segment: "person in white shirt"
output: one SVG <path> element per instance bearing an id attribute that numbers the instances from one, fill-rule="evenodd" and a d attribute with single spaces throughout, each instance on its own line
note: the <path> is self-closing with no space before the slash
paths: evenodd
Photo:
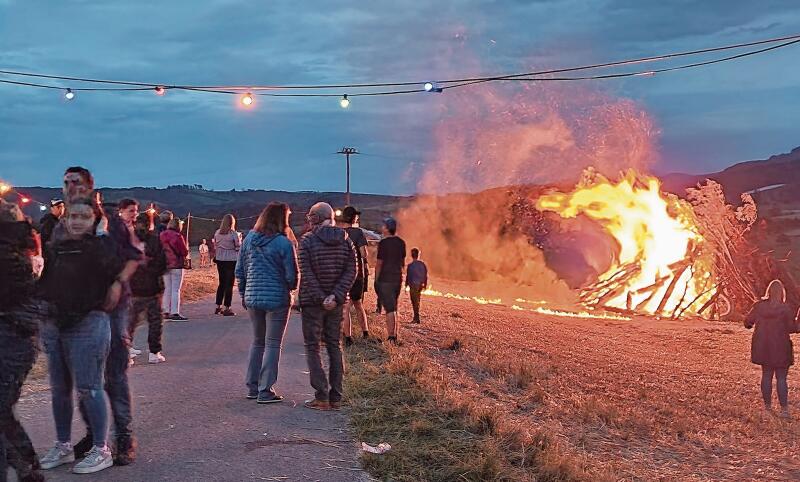
<path id="1" fill-rule="evenodd" d="M 200 262 L 200 268 L 210 267 L 209 252 L 209 248 L 207 244 L 207 240 L 204 238 L 199 246 Z"/>

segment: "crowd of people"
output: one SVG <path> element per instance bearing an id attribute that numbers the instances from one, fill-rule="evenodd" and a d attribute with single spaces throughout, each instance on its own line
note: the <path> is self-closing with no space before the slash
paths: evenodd
<path id="1" fill-rule="evenodd" d="M 148 363 L 165 363 L 162 335 L 164 320 L 188 321 L 181 313 L 181 292 L 184 270 L 191 266 L 187 240 L 182 233 L 182 222 L 169 211 L 162 211 L 156 220 L 151 209 L 140 213 L 138 201 L 129 199 L 103 204 L 90 171 L 73 166 L 64 172 L 63 198 L 53 200 L 37 231 L 18 206 L 0 198 L 0 481 L 5 480 L 7 463 L 22 481 L 44 481 L 41 471 L 76 462 L 71 471 L 80 474 L 97 472 L 115 465 L 128 465 L 136 460 L 137 442 L 132 430 L 132 405 L 127 373 L 138 351 L 130 344 L 141 318 L 148 320 Z M 215 314 L 236 317 L 231 305 L 235 284 L 252 325 L 253 338 L 246 367 L 245 397 L 263 405 L 282 402 L 283 396 L 275 391 L 283 342 L 292 306 L 299 307 L 313 399 L 304 402 L 306 408 L 326 411 L 340 409 L 343 397 L 344 347 L 353 345 L 353 323 L 359 323 L 365 340 L 372 340 L 363 300 L 370 280 L 368 243 L 360 224 L 360 211 L 347 205 L 338 222 L 333 207 L 323 202 L 312 205 L 306 217 L 306 229 L 298 240 L 291 228 L 289 205 L 274 202 L 265 207 L 244 240 L 236 230 L 236 217 L 226 214 L 209 247 L 204 239 L 200 251 L 202 267 L 213 258 L 219 274 Z M 762 366 L 761 388 L 766 409 L 772 410 L 772 383 L 775 378 L 782 416 L 788 416 L 788 369 L 794 362 L 790 334 L 800 328 L 796 314 L 788 307 L 784 286 L 776 279 L 745 319 L 746 328 L 755 328 L 752 344 L 752 362 Z M 380 311 L 384 311 L 388 343 L 399 344 L 398 301 L 405 285 L 410 295 L 414 323 L 420 323 L 420 299 L 428 284 L 428 271 L 417 248 L 410 249 L 412 262 L 406 267 L 406 243 L 398 234 L 397 221 L 389 216 L 382 223 L 382 238 L 377 246 L 374 286 Z M 24 382 L 35 361 L 38 346 L 46 353 L 56 442 L 39 458 L 13 410 Z M 74 445 L 70 439 L 75 394 L 87 434 Z M 323 368 L 321 345 L 326 346 L 328 371 Z M 33 260 L 43 258 L 41 274 Z"/>

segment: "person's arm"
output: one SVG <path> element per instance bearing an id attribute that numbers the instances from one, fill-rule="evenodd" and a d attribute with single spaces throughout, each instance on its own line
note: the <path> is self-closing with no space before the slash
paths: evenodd
<path id="1" fill-rule="evenodd" d="M 237 280 L 238 289 L 243 298 L 246 287 L 246 271 L 245 266 L 248 260 L 249 254 L 249 245 L 246 240 L 242 249 L 240 250 L 237 263 L 235 269 L 235 276 Z"/>
<path id="2" fill-rule="evenodd" d="M 320 286 L 312 265 L 311 254 L 308 250 L 308 246 L 309 241 L 305 240 L 301 240 L 298 253 L 301 277 L 304 281 L 303 291 L 313 299 L 316 304 L 321 304 L 327 295 L 323 291 Z"/>
<path id="3" fill-rule="evenodd" d="M 757 313 L 760 303 L 756 303 L 751 309 L 749 313 L 745 316 L 744 324 L 745 328 L 749 329 L 753 328 L 757 321 L 757 317 L 758 317 Z"/>
<path id="4" fill-rule="evenodd" d="M 423 291 L 427 288 L 428 280 L 428 275 L 427 266 L 423 263 L 421 264 L 423 276 L 423 281 L 421 286 Z"/>
<path id="5" fill-rule="evenodd" d="M 155 250 L 153 258 L 151 262 L 153 263 L 154 271 L 160 275 L 162 275 L 167 272 L 167 267 L 166 254 L 160 241 L 157 237 L 154 243 Z"/>
<path id="6" fill-rule="evenodd" d="M 377 259 L 375 269 L 375 282 L 377 286 L 383 264 L 384 250 L 384 245 L 379 242 L 377 250 Z"/>
<path id="7" fill-rule="evenodd" d="M 299 269 L 295 249 L 293 243 L 287 239 L 288 243 L 286 248 L 282 250 L 285 274 L 286 276 L 286 282 L 291 292 L 298 288 L 299 280 Z"/>
<path id="8" fill-rule="evenodd" d="M 357 260 L 353 243 L 348 239 L 343 246 L 344 258 L 345 260 L 342 273 L 332 291 L 338 305 L 343 305 L 346 300 L 347 295 L 353 284 L 356 278 L 357 266 Z"/>

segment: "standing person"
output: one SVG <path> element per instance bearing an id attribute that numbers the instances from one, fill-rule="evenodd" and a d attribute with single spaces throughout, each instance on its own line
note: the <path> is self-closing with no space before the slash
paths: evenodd
<path id="1" fill-rule="evenodd" d="M 106 364 L 112 344 L 111 322 L 108 313 L 114 309 L 117 301 L 111 293 L 119 293 L 122 289 L 120 278 L 125 265 L 118 255 L 114 241 L 108 236 L 95 236 L 95 222 L 103 215 L 97 204 L 88 199 L 71 199 L 67 204 L 65 222 L 66 236 L 51 243 L 46 265 L 39 284 L 39 294 L 49 307 L 49 317 L 42 325 L 42 342 L 47 355 L 57 442 L 40 460 L 43 470 L 74 462 L 76 455 L 70 442 L 73 406 L 72 391 L 75 386 L 92 438 L 92 447 L 84 459 L 73 467 L 74 473 L 93 473 L 114 465 L 112 455 L 107 443 L 108 416 L 103 387 Z M 127 365 L 127 350 L 124 359 Z"/>
<path id="2" fill-rule="evenodd" d="M 13 468 L 19 480 L 25 482 L 43 481 L 44 477 L 39 471 L 39 462 L 30 439 L 14 413 L 13 408 L 20 396 L 23 384 L 35 361 L 38 329 L 37 322 L 37 312 L 32 302 L 35 285 L 31 256 L 39 252 L 33 228 L 16 205 L 0 199 L 0 480 L 6 481 L 6 462 Z"/>
<path id="3" fill-rule="evenodd" d="M 135 222 L 135 232 L 138 242 L 137 247 L 142 251 L 145 260 L 139 267 L 132 277 L 130 282 L 133 299 L 132 306 L 132 317 L 130 325 L 130 338 L 133 339 L 135 331 L 142 315 L 146 316 L 148 323 L 148 344 L 149 350 L 148 363 L 155 364 L 167 361 L 162 352 L 162 336 L 163 324 L 162 301 L 165 287 L 163 277 L 167 270 L 167 260 L 159 236 L 155 234 L 151 215 L 146 212 L 138 215 Z"/>
<path id="4" fill-rule="evenodd" d="M 377 255 L 376 270 L 376 290 L 382 306 L 386 313 L 386 320 L 389 343 L 397 343 L 398 329 L 396 315 L 399 296 L 402 289 L 402 283 L 406 254 L 406 243 L 396 235 L 397 229 L 396 219 L 389 217 L 384 220 L 382 230 L 384 238 L 379 242 Z"/>
<path id="5" fill-rule="evenodd" d="M 180 314 L 181 302 L 181 293 L 184 271 L 184 261 L 188 254 L 186 241 L 181 232 L 181 221 L 174 217 L 169 223 L 167 229 L 160 234 L 160 240 L 165 253 L 167 264 L 167 271 L 163 278 L 165 284 L 162 306 L 162 311 L 168 314 L 168 319 L 175 321 L 185 321 L 189 319 Z"/>
<path id="6" fill-rule="evenodd" d="M 253 325 L 254 338 L 250 353 L 246 381 L 248 389 L 247 399 L 256 399 L 259 404 L 275 403 L 284 400 L 281 395 L 276 394 L 273 387 L 277 380 L 283 338 L 286 330 L 293 291 L 298 288 L 299 274 L 294 245 L 288 237 L 290 209 L 286 204 L 272 202 L 262 211 L 253 229 L 244 240 L 235 271 L 243 307 L 247 310 Z"/>
<path id="7" fill-rule="evenodd" d="M 420 323 L 420 311 L 421 293 L 427 288 L 428 278 L 427 266 L 419 259 L 420 253 L 419 248 L 412 248 L 411 251 L 412 262 L 408 265 L 407 270 L 406 285 L 409 289 L 410 298 L 413 310 L 413 323 Z"/>
<path id="8" fill-rule="evenodd" d="M 113 448 L 114 464 L 119 465 L 127 465 L 133 462 L 136 456 L 137 442 L 132 431 L 132 404 L 128 377 L 130 340 L 128 327 L 131 301 L 129 280 L 137 268 L 141 259 L 141 252 L 132 245 L 130 233 L 117 214 L 102 212 L 100 194 L 94 191 L 94 178 L 89 170 L 79 166 L 67 168 L 64 175 L 63 195 L 68 207 L 72 200 L 92 198 L 98 214 L 95 224 L 95 236 L 109 238 L 115 248 L 116 256 L 124 267 L 118 278 L 119 283 L 112 284 L 108 291 L 109 305 L 116 306 L 110 312 L 111 346 L 105 366 L 105 389 L 108 395 L 113 417 L 115 440 Z M 85 403 L 80 403 L 79 407 L 88 432 L 74 447 L 75 458 L 85 457 L 93 447 L 94 436 L 91 431 L 90 414 Z M 50 243 L 69 236 L 63 217 L 62 222 L 55 228 Z"/>
<path id="9" fill-rule="evenodd" d="M 232 214 L 228 214 L 223 217 L 220 228 L 216 231 L 213 240 L 215 251 L 215 261 L 218 271 L 219 282 L 216 295 L 216 307 L 215 314 L 221 314 L 225 316 L 235 316 L 235 313 L 231 310 L 232 298 L 235 276 L 235 270 L 241 244 L 239 235 L 236 231 L 236 220 Z"/>
<path id="10" fill-rule="evenodd" d="M 164 210 L 159 214 L 157 222 L 155 226 L 156 234 L 160 236 L 162 233 L 168 229 L 169 222 L 173 220 L 174 216 L 172 212 L 168 210 Z"/>
<path id="11" fill-rule="evenodd" d="M 342 226 L 355 246 L 357 265 L 356 278 L 349 293 L 349 299 L 345 303 L 343 311 L 343 328 L 346 346 L 353 345 L 352 333 L 351 306 L 355 309 L 356 315 L 362 328 L 363 338 L 367 339 L 370 335 L 366 313 L 362 302 L 366 287 L 366 275 L 368 271 L 367 240 L 362 229 L 358 225 L 360 213 L 354 206 L 346 206 L 342 212 Z"/>
<path id="12" fill-rule="evenodd" d="M 341 348 L 341 327 L 343 306 L 356 277 L 356 258 L 354 246 L 343 229 L 335 227 L 334 212 L 330 205 L 321 202 L 312 206 L 308 214 L 311 230 L 303 235 L 299 244 L 299 258 L 301 277 L 299 293 L 302 317 L 302 325 L 311 384 L 315 391 L 315 399 L 304 402 L 307 408 L 319 410 L 338 410 L 341 405 L 344 364 Z M 329 359 L 329 377 L 325 374 L 320 356 L 320 342 L 325 343 Z"/>
<path id="13" fill-rule="evenodd" d="M 139 214 L 139 203 L 135 200 L 126 198 L 119 201 L 116 206 L 119 218 L 126 229 L 126 233 L 132 245 L 137 248 L 140 255 L 144 251 L 139 247 L 140 241 L 135 237 L 134 226 L 135 220 Z M 141 354 L 141 351 L 134 347 L 132 341 L 132 337 L 128 349 L 131 360 L 129 364 L 133 365 L 133 358 Z M 131 333 L 130 326 L 131 322 L 129 321 L 128 331 Z"/>
<path id="14" fill-rule="evenodd" d="M 755 327 L 752 339 L 751 350 L 751 362 L 762 367 L 761 390 L 763 399 L 766 410 L 771 411 L 772 405 L 772 381 L 774 377 L 777 382 L 777 392 L 781 410 L 781 417 L 788 418 L 788 385 L 787 381 L 788 369 L 794 363 L 793 348 L 789 333 L 798 332 L 797 318 L 786 302 L 786 292 L 782 282 L 776 279 L 769 284 L 764 297 L 756 303 L 746 317 L 744 324 L 747 329 Z"/>
<path id="15" fill-rule="evenodd" d="M 44 215 L 40 221 L 39 230 L 42 244 L 46 244 L 49 240 L 55 227 L 63 216 L 65 205 L 63 199 L 51 199 L 48 213 Z"/>
<path id="16" fill-rule="evenodd" d="M 199 253 L 200 257 L 200 268 L 205 268 L 210 265 L 209 254 L 209 248 L 206 239 L 202 239 L 202 241 L 198 248 Z"/>

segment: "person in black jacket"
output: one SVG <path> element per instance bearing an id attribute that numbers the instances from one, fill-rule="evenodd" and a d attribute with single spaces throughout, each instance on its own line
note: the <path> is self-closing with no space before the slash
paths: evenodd
<path id="1" fill-rule="evenodd" d="M 341 328 L 344 305 L 348 298 L 348 294 L 355 280 L 357 271 L 355 247 L 344 229 L 335 227 L 334 212 L 329 204 L 318 203 L 311 207 L 307 217 L 312 229 L 303 235 L 299 243 L 299 259 L 301 280 L 299 297 L 302 313 L 302 325 L 311 384 L 315 391 L 315 399 L 304 402 L 307 408 L 322 410 L 339 410 L 342 398 L 343 358 L 341 348 Z M 320 341 L 325 343 L 329 358 L 329 377 L 325 374 L 320 356 Z"/>
<path id="2" fill-rule="evenodd" d="M 138 215 L 135 222 L 135 234 L 140 243 L 138 247 L 143 253 L 146 261 L 139 267 L 130 280 L 130 284 L 133 297 L 130 330 L 130 338 L 132 339 L 141 317 L 145 315 L 148 322 L 148 337 L 149 353 L 148 362 L 154 364 L 167 361 L 162 353 L 162 342 L 163 314 L 161 310 L 161 305 L 164 288 L 163 276 L 166 271 L 166 257 L 159 238 L 154 229 L 151 215 L 146 212 Z"/>
<path id="3" fill-rule="evenodd" d="M 39 252 L 32 226 L 26 221 L 17 206 L 0 199 L 0 480 L 6 480 L 7 463 L 14 469 L 19 480 L 31 482 L 45 480 L 39 470 L 39 462 L 30 439 L 12 409 L 20 397 L 22 386 L 35 361 L 36 355 L 37 319 L 36 310 L 31 301 L 35 284 L 31 256 Z"/>
<path id="4" fill-rule="evenodd" d="M 65 205 L 63 200 L 59 199 L 53 199 L 50 203 L 49 212 L 42 217 L 39 224 L 39 229 L 42 245 L 46 244 L 49 240 L 55 227 L 59 222 L 64 213 Z"/>

